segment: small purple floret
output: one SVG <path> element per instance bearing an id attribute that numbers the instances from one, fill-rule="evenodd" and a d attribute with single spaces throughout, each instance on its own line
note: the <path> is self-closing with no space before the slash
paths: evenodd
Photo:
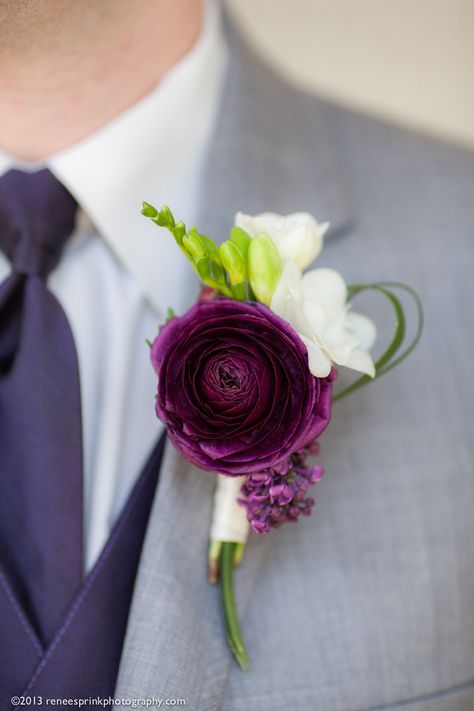
<path id="1" fill-rule="evenodd" d="M 242 498 L 238 502 L 246 508 L 248 519 L 254 532 L 260 534 L 264 534 L 286 522 L 297 521 L 300 516 L 309 516 L 315 502 L 312 497 L 307 496 L 310 485 L 317 483 L 322 478 L 324 471 L 321 466 L 307 464 L 307 457 L 319 453 L 319 446 L 314 442 L 304 449 L 294 454 L 276 467 L 266 471 L 253 473 L 248 476 L 241 490 Z"/>

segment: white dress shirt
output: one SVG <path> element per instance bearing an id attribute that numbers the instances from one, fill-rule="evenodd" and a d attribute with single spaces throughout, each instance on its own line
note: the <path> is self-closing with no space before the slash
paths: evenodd
<path id="1" fill-rule="evenodd" d="M 179 314 L 191 304 L 199 288 L 192 271 L 171 236 L 140 215 L 142 201 L 169 205 L 177 218 L 192 226 L 196 217 L 203 164 L 215 120 L 227 57 L 218 4 L 210 0 L 206 5 L 202 34 L 194 47 L 146 97 L 90 137 L 34 167 L 0 152 L 0 175 L 13 167 L 32 170 L 47 166 L 72 193 L 81 207 L 75 231 L 58 266 L 48 282 L 66 312 L 75 338 L 81 376 L 84 452 L 85 571 L 89 571 L 95 562 L 163 428 L 154 415 L 155 380 L 145 339 L 153 339 L 170 306 Z M 11 267 L 0 252 L 0 282 L 7 277 Z"/>

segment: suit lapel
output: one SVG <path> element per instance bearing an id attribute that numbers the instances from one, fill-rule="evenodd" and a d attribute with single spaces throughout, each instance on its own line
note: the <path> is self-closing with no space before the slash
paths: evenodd
<path id="1" fill-rule="evenodd" d="M 208 535 L 215 475 L 202 472 L 190 466 L 167 444 L 161 471 L 160 483 L 155 498 L 140 563 L 116 691 L 116 698 L 171 697 L 179 696 L 186 699 L 187 708 L 201 709 L 200 700 L 205 679 L 209 673 L 211 688 L 205 690 L 206 697 L 217 698 L 221 693 L 230 661 L 220 610 L 219 591 L 206 580 Z M 239 600 L 245 604 L 257 574 L 258 563 L 266 547 L 266 540 L 255 541 L 240 574 Z"/>
<path id="2" fill-rule="evenodd" d="M 184 697 L 188 709 L 219 709 L 232 659 L 226 645 L 218 588 L 207 583 L 206 572 L 208 536 L 215 476 L 192 468 L 167 445 L 166 451 L 140 563 L 116 691 L 116 697 Z M 301 96 L 292 103 L 292 91 L 259 62 L 228 27 L 231 55 L 219 119 L 212 142 L 202 184 L 200 229 L 217 239 L 224 238 L 231 226 L 236 210 L 253 213 L 271 209 L 282 213 L 305 209 L 313 212 L 319 220 L 331 220 L 333 236 L 346 232 L 353 223 L 325 104 L 312 97 L 307 97 L 314 123 L 308 126 Z M 236 575 L 237 597 L 240 614 L 243 617 L 271 538 L 252 536 L 242 565 Z M 307 154 L 308 147 L 313 145 L 317 136 L 318 152 L 313 157 Z"/>

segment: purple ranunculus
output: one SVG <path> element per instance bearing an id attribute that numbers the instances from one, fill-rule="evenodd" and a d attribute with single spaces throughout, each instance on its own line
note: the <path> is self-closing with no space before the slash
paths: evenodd
<path id="1" fill-rule="evenodd" d="M 156 414 L 166 424 L 171 442 L 182 455 L 198 467 L 232 476 L 252 473 L 274 467 L 313 441 L 327 427 L 331 414 L 331 383 L 335 373 L 324 379 L 314 377 L 309 371 L 307 350 L 300 338 L 290 325 L 261 304 L 220 299 L 196 303 L 183 317 L 174 317 L 163 326 L 153 344 L 151 352 L 152 362 L 159 378 Z"/>

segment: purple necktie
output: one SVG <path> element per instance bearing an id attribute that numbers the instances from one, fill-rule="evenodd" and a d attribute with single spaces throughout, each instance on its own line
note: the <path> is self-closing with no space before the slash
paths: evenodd
<path id="1" fill-rule="evenodd" d="M 0 248 L 11 263 L 12 273 L 0 286 L 0 562 L 23 608 L 45 646 L 52 637 L 81 582 L 82 568 L 82 437 L 80 391 L 77 355 L 71 330 L 63 309 L 47 286 L 47 277 L 59 261 L 62 249 L 74 228 L 76 205 L 75 200 L 47 169 L 32 174 L 13 170 L 0 178 Z"/>

